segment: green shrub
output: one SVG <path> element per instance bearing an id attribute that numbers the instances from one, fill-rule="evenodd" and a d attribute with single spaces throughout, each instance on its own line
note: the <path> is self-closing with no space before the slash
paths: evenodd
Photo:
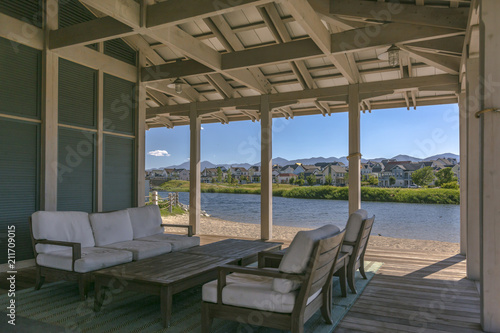
<path id="1" fill-rule="evenodd" d="M 459 185 L 457 181 L 454 181 L 450 182 L 441 184 L 441 188 L 444 189 L 454 189 L 458 190 L 459 189 Z"/>

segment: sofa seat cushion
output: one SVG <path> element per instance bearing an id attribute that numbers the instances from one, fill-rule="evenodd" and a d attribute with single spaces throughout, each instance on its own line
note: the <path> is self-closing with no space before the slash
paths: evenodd
<path id="1" fill-rule="evenodd" d="M 298 292 L 294 291 L 284 294 L 273 290 L 273 278 L 256 276 L 245 274 L 234 273 L 227 276 L 227 285 L 223 288 L 222 295 L 222 303 L 228 305 L 282 313 L 292 313 Z M 202 296 L 204 302 L 217 303 L 217 279 L 204 285 L 202 289 Z M 307 304 L 313 301 L 321 292 L 321 289 L 316 293 L 307 299 Z"/>
<path id="2" fill-rule="evenodd" d="M 133 260 L 135 261 L 159 255 L 171 252 L 172 247 L 169 243 L 157 242 L 150 242 L 133 240 L 123 242 L 115 243 L 103 246 L 105 248 L 130 251 L 133 255 Z"/>
<path id="3" fill-rule="evenodd" d="M 133 239 L 133 230 L 129 214 L 127 210 L 118 211 L 107 213 L 95 213 L 89 215 L 90 222 L 94 235 L 96 246 L 103 246 L 120 242 L 129 241 Z"/>
<path id="4" fill-rule="evenodd" d="M 341 249 L 341 252 L 344 252 L 350 254 L 348 255 L 352 255 L 354 248 L 353 246 L 349 245 L 343 245 Z"/>
<path id="5" fill-rule="evenodd" d="M 159 233 L 154 235 L 137 239 L 141 241 L 156 242 L 165 242 L 171 244 L 173 252 L 201 245 L 200 244 L 200 238 L 195 236 L 189 237 L 186 235 L 169 234 Z"/>
<path id="6" fill-rule="evenodd" d="M 73 212 L 69 211 L 65 212 L 39 211 L 32 214 L 32 230 L 34 239 L 38 240 L 42 239 L 80 243 L 82 247 L 91 247 L 95 246 L 94 238 L 89 220 L 88 213 L 82 212 Z M 37 253 L 47 253 L 67 249 L 67 247 L 52 245 L 37 244 L 36 249 Z"/>
<path id="7" fill-rule="evenodd" d="M 162 220 L 160 211 L 159 206 L 155 205 L 148 205 L 148 206 L 133 208 L 127 208 L 131 221 L 133 230 L 134 239 L 137 239 L 157 234 L 158 233 L 162 233 L 163 229 L 160 225 L 162 224 Z"/>
<path id="8" fill-rule="evenodd" d="M 132 253 L 128 251 L 123 251 L 105 248 L 93 247 L 86 248 L 82 248 L 82 258 L 75 261 L 74 271 L 80 273 L 84 273 L 98 270 L 132 261 Z M 68 271 L 72 271 L 72 248 L 66 248 L 68 249 L 38 255 L 36 259 L 37 264 L 41 266 L 59 269 Z"/>

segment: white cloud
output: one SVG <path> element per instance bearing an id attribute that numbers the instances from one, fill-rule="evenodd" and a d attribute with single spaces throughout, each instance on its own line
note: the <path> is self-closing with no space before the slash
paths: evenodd
<path id="1" fill-rule="evenodd" d="M 152 151 L 148 152 L 148 156 L 149 155 L 157 157 L 167 157 L 171 155 L 165 150 L 154 150 L 156 151 Z"/>
<path id="2" fill-rule="evenodd" d="M 204 130 L 204 127 L 201 127 L 201 130 Z"/>

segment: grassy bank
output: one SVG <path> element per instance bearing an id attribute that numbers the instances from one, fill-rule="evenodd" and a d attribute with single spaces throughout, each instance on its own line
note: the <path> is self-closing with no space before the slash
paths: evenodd
<path id="1" fill-rule="evenodd" d="M 441 189 L 437 188 L 429 189 L 382 188 L 372 187 L 362 187 L 361 194 L 363 201 L 387 202 L 412 203 L 439 204 L 459 204 L 459 190 L 451 189 Z M 339 200 L 348 200 L 348 187 L 321 186 L 316 186 L 312 187 L 306 186 L 301 187 L 293 185 L 283 184 L 273 184 L 273 195 L 290 198 L 320 199 Z M 201 191 L 207 193 L 224 193 L 247 194 L 260 194 L 260 184 L 228 185 L 230 184 L 201 184 Z M 159 189 L 166 191 L 181 192 L 189 192 L 189 182 L 185 181 L 170 181 L 163 184 Z"/>

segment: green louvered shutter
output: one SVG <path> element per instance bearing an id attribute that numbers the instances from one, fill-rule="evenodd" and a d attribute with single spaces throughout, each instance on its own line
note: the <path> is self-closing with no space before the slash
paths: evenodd
<path id="1" fill-rule="evenodd" d="M 41 93 L 41 51 L 19 44 L 13 43 L 5 38 L 0 38 L 0 113 L 2 113 L 33 118 L 40 119 Z"/>
<path id="2" fill-rule="evenodd" d="M 95 209 L 95 193 L 96 183 L 95 174 L 96 166 L 95 143 L 96 142 L 95 133 L 65 128 L 59 128 L 58 141 L 58 181 L 57 200 L 58 210 L 63 211 L 78 211 L 93 212 Z"/>
<path id="3" fill-rule="evenodd" d="M 87 67 L 63 59 L 59 59 L 59 123 L 96 129 L 96 107 L 97 103 L 96 98 L 97 71 Z"/>
<path id="4" fill-rule="evenodd" d="M 127 138 L 110 135 L 104 135 L 104 168 L 103 191 L 103 210 L 106 211 L 118 210 L 128 208 L 133 206 L 134 196 L 134 168 L 133 164 L 134 158 L 134 140 Z"/>
<path id="5" fill-rule="evenodd" d="M 106 41 L 104 43 L 104 54 L 105 54 L 134 66 L 136 65 L 137 52 L 133 49 L 126 43 L 120 38 L 112 40 Z"/>
<path id="6" fill-rule="evenodd" d="M 0 12 L 10 16 L 41 28 L 43 19 L 42 12 L 42 0 L 0 0 Z"/>
<path id="7" fill-rule="evenodd" d="M 65 0 L 59 2 L 59 28 L 62 28 L 96 19 L 96 16 L 91 12 L 81 3 L 77 0 Z M 97 51 L 98 43 L 86 45 L 86 46 Z"/>
<path id="8" fill-rule="evenodd" d="M 135 84 L 108 74 L 104 74 L 104 126 L 106 131 L 114 132 L 132 135 L 135 135 Z"/>
<path id="9" fill-rule="evenodd" d="M 5 263 L 7 259 L 7 226 L 15 225 L 16 261 L 33 258 L 33 252 L 29 227 L 29 218 L 33 212 L 39 210 L 39 172 L 40 158 L 39 154 L 40 124 L 5 119 L 0 117 L 0 227 L 0 263 Z"/>

